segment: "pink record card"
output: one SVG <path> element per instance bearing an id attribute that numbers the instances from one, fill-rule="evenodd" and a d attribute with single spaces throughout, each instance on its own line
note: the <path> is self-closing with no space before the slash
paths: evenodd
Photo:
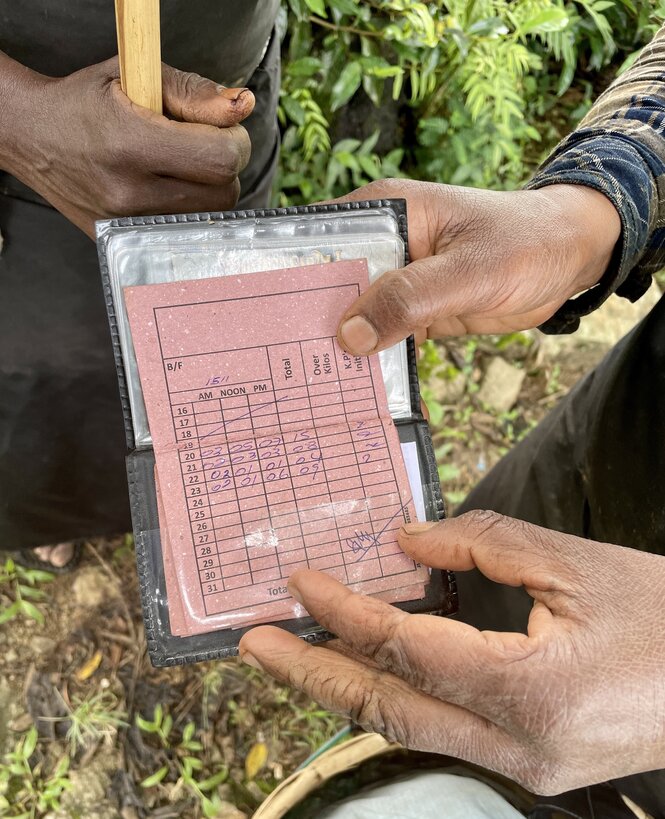
<path id="1" fill-rule="evenodd" d="M 160 522 L 172 633 L 183 635 L 305 616 L 306 612 L 286 591 L 289 574 L 302 566 L 325 571 L 355 590 L 379 595 L 394 602 L 423 597 L 429 573 L 402 552 L 395 538 L 402 522 L 416 519 L 396 429 L 389 413 L 378 357 L 351 357 L 336 341 L 338 319 L 368 285 L 367 262 L 358 260 L 259 273 L 125 288 L 124 293 L 155 453 Z"/>

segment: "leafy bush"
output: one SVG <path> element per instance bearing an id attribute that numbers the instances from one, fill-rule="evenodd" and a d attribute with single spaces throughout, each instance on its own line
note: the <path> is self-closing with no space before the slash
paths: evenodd
<path id="1" fill-rule="evenodd" d="M 276 195 L 279 204 L 295 204 L 339 195 L 374 178 L 403 175 L 449 183 L 510 189 L 520 184 L 547 150 L 584 114 L 600 87 L 650 39 L 665 16 L 664 0 L 434 0 L 428 3 L 401 0 L 290 0 L 283 11 L 284 57 L 280 118 L 283 128 L 282 166 Z"/>

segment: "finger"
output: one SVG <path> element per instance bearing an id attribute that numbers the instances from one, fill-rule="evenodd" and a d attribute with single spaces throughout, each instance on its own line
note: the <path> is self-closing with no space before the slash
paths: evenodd
<path id="1" fill-rule="evenodd" d="M 242 126 L 220 129 L 207 126 L 165 121 L 168 127 L 162 129 L 159 135 L 162 145 L 162 150 L 152 155 L 150 162 L 152 171 L 157 174 L 205 184 L 216 185 L 230 184 L 248 164 L 251 153 L 251 145 L 248 133 Z"/>
<path id="2" fill-rule="evenodd" d="M 254 94 L 247 88 L 228 88 L 192 72 L 183 72 L 163 63 L 162 68 L 162 83 L 164 106 L 166 112 L 177 119 L 191 123 L 205 124 L 222 128 L 237 125 L 253 112 L 255 101 Z"/>
<path id="3" fill-rule="evenodd" d="M 479 312 L 490 307 L 495 296 L 495 287 L 490 283 L 483 284 L 469 267 L 470 260 L 462 247 L 448 250 L 435 257 L 419 260 L 401 269 L 387 272 L 374 281 L 370 286 L 351 306 L 342 317 L 337 335 L 340 345 L 352 355 L 367 355 L 386 348 L 415 333 L 421 337 L 436 320 L 438 334 L 465 334 L 468 330 L 460 318 L 470 312 Z"/>
<path id="4" fill-rule="evenodd" d="M 247 130 L 240 125 L 222 128 L 211 125 L 174 121 L 132 103 L 121 91 L 120 84 L 116 81 L 110 86 L 119 114 L 114 133 L 108 133 L 109 153 L 122 157 L 123 166 L 129 169 L 206 184 L 230 184 L 248 164 L 251 153 L 251 144 Z"/>
<path id="5" fill-rule="evenodd" d="M 432 299 L 433 279 L 427 267 L 418 262 L 403 269 L 386 272 L 380 277 L 360 296 L 343 316 L 338 329 L 338 341 L 343 348 L 353 355 L 366 355 L 376 352 L 400 341 L 418 330 L 424 330 L 433 320 L 436 314 L 436 299 Z"/>
<path id="6" fill-rule="evenodd" d="M 579 586 L 581 561 L 587 541 L 487 511 L 473 511 L 457 517 L 435 523 L 412 524 L 404 525 L 398 533 L 398 540 L 403 550 L 415 560 L 431 567 L 462 571 L 476 568 L 493 581 L 511 586 L 524 586 L 535 599 L 542 599 L 540 592 L 572 594 Z"/>
<path id="7" fill-rule="evenodd" d="M 330 651 L 355 661 L 361 663 L 371 669 L 380 670 L 379 665 L 369 658 L 356 651 L 339 639 L 333 639 L 320 644 L 320 648 Z"/>
<path id="8" fill-rule="evenodd" d="M 520 748 L 501 728 L 462 708 L 443 702 L 416 690 L 394 675 L 374 670 L 352 659 L 318 647 L 314 647 L 286 632 L 274 627 L 265 626 L 253 629 L 243 637 L 240 643 L 240 654 L 243 661 L 262 668 L 277 679 L 304 692 L 326 708 L 345 714 L 367 730 L 375 731 L 409 748 L 447 754 L 509 774 L 521 764 Z"/>
<path id="9" fill-rule="evenodd" d="M 523 634 L 482 633 L 462 622 L 423 615 L 410 615 L 380 600 L 355 593 L 325 573 L 303 570 L 294 573 L 288 581 L 289 592 L 303 605 L 319 624 L 335 634 L 351 650 L 368 658 L 384 670 L 394 674 L 420 690 L 459 705 L 469 706 L 488 716 L 488 709 L 503 692 L 502 678 L 508 664 L 513 678 L 518 674 L 517 663 L 530 657 L 538 645 Z"/>

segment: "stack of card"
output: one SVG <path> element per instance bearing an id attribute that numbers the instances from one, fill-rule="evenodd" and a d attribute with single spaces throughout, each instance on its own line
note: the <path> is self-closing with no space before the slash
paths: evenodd
<path id="1" fill-rule="evenodd" d="M 323 570 L 356 590 L 395 602 L 423 598 L 429 573 L 402 553 L 396 538 L 401 523 L 416 519 L 413 495 L 377 358 L 351 357 L 337 344 L 336 333 L 340 317 L 369 283 L 366 261 L 361 260 L 202 280 L 125 288 L 125 300 L 156 459 L 155 473 L 171 632 L 180 636 L 301 617 L 306 614 L 285 588 L 291 572 L 303 567 Z M 416 490 L 423 494 L 416 475 Z"/>

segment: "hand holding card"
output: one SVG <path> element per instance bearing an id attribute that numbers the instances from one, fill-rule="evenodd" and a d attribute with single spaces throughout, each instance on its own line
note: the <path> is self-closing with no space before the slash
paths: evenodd
<path id="1" fill-rule="evenodd" d="M 126 218 L 98 224 L 98 246 L 127 434 L 127 471 L 139 583 L 148 649 L 153 665 L 164 666 L 236 655 L 241 635 L 258 622 L 271 622 L 313 643 L 332 636 L 287 594 L 286 579 L 299 566 L 311 566 L 410 612 L 448 614 L 457 610 L 454 577 L 445 571 L 427 572 L 400 552 L 394 534 L 403 520 L 441 519 L 443 506 L 430 432 L 421 412 L 413 338 L 372 357 L 351 358 L 336 344 L 337 322 L 371 280 L 408 262 L 405 203 L 385 200 L 259 211 Z"/>

